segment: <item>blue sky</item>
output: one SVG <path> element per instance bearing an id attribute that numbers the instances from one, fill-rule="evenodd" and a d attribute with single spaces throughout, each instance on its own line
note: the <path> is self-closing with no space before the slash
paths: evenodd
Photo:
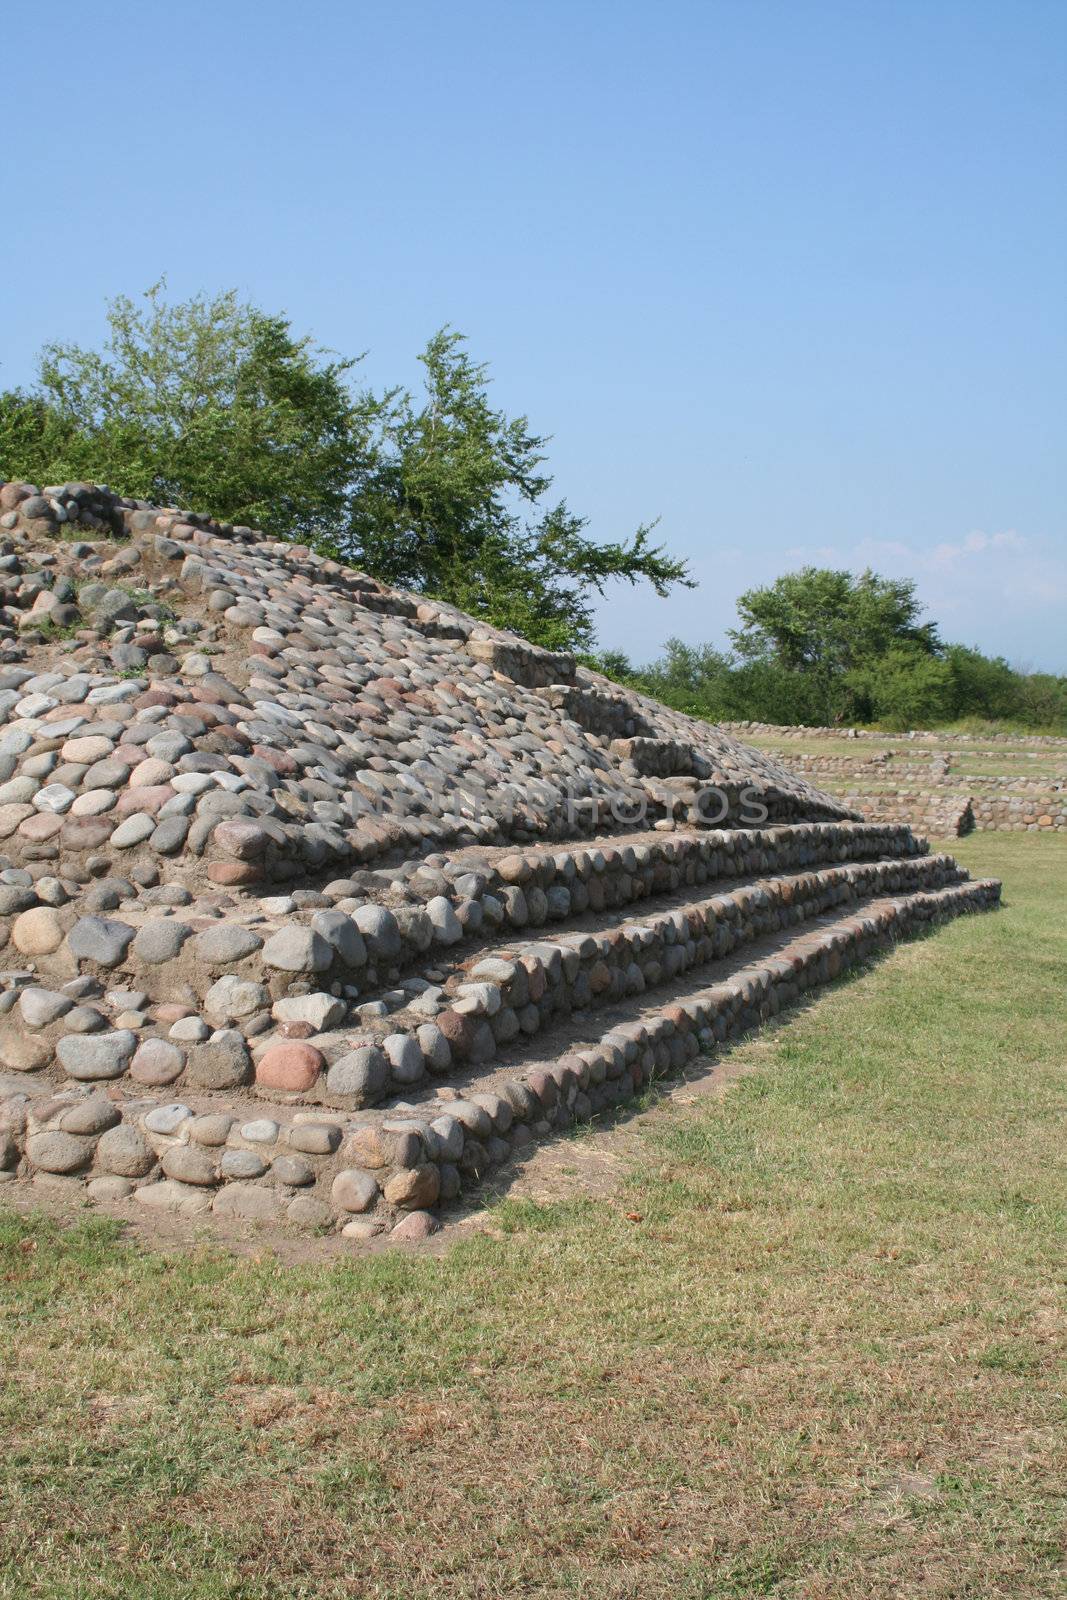
<path id="1" fill-rule="evenodd" d="M 659 514 L 664 542 L 691 559 L 699 590 L 664 601 L 616 586 L 599 609 L 600 642 L 648 659 L 669 635 L 721 643 L 740 591 L 808 561 L 911 575 L 947 635 L 1040 667 L 1067 671 L 1067 295 L 1067 5 L 1061 0 L 731 0 L 526 4 L 249 0 L 29 5 L 9 0 L 2 34 L 7 86 L 0 168 L 5 244 L 0 260 L 0 383 L 27 382 L 46 338 L 99 342 L 107 296 L 141 291 L 164 273 L 174 294 L 233 287 L 344 353 L 365 351 L 370 382 L 417 381 L 416 351 L 438 325 L 451 321 L 492 366 L 497 401 L 551 434 L 556 488 L 607 539 Z"/>

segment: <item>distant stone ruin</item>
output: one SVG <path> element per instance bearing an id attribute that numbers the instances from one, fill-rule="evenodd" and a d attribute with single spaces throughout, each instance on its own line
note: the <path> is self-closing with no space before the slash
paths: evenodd
<path id="1" fill-rule="evenodd" d="M 291 544 L 79 483 L 44 488 L 9 482 L 0 487 L 0 920 L 7 963 L 0 977 L 0 1179 L 82 1196 L 121 1215 L 132 1207 L 415 1239 L 488 1174 L 575 1123 L 621 1106 L 658 1076 L 679 1071 L 915 929 L 998 903 L 999 883 L 978 882 L 893 817 L 864 823 L 853 808 L 722 731 L 622 689 L 555 654 Z"/>
<path id="2" fill-rule="evenodd" d="M 974 830 L 1051 833 L 1067 832 L 1067 738 L 1039 735 L 921 733 L 894 735 L 851 729 L 775 727 L 767 724 L 750 724 L 750 737 L 772 737 L 785 745 L 805 734 L 813 741 L 825 738 L 862 738 L 851 755 L 789 752 L 790 769 L 830 789 L 851 809 L 868 820 L 897 819 L 935 838 L 959 837 Z M 978 758 L 1003 769 L 996 772 L 962 770 L 961 761 Z M 1038 757 L 1048 770 L 1045 776 L 1028 776 L 1025 765 Z M 882 748 L 871 753 L 871 742 L 878 741 Z M 785 759 L 783 750 L 772 752 L 777 759 Z M 740 732 L 746 724 L 731 725 Z"/>

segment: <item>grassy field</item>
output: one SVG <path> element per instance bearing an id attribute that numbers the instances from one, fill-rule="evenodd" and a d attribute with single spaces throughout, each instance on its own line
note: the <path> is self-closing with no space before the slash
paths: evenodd
<path id="1" fill-rule="evenodd" d="M 0 1220 L 2 1349 L 0 1596 L 248 1598 L 581 1597 L 798 1598 L 1066 1596 L 1063 1131 L 1067 1101 L 1065 851 L 1056 841 L 988 834 L 953 844 L 972 869 L 1006 879 L 1006 908 L 909 945 L 733 1054 L 750 1070 L 723 1094 L 654 1109 L 626 1147 L 638 1151 L 616 1192 L 548 1205 L 503 1201 L 492 1227 L 434 1256 L 393 1252 L 311 1269 L 218 1253 L 147 1255 L 92 1218 L 70 1231 L 7 1214 Z"/>
<path id="2" fill-rule="evenodd" d="M 798 755 L 820 758 L 845 757 L 854 762 L 867 760 L 888 750 L 893 756 L 886 776 L 892 777 L 892 764 L 929 764 L 935 749 L 949 752 L 952 773 L 963 779 L 967 776 L 1010 776 L 1022 779 L 1061 780 L 1067 765 L 1067 751 L 1040 746 L 1022 747 L 992 746 L 977 739 L 972 743 L 934 747 L 923 741 L 909 742 L 887 736 L 884 741 L 876 738 L 861 741 L 830 737 L 799 737 L 783 739 L 779 736 L 762 734 L 748 736 L 745 742 L 756 748 L 776 753 L 786 764 Z"/>

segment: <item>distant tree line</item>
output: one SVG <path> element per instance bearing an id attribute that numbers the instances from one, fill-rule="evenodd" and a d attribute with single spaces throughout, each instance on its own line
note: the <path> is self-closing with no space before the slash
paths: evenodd
<path id="1" fill-rule="evenodd" d="M 311 545 L 395 585 L 439 598 L 550 648 L 592 651 L 594 603 L 612 579 L 649 584 L 660 597 L 692 582 L 686 566 L 653 541 L 653 523 L 616 543 L 589 539 L 586 519 L 551 497 L 543 434 L 491 405 L 487 367 L 471 359 L 461 334 L 442 328 L 422 351 L 423 393 L 397 387 L 378 393 L 356 382 L 360 358 L 342 358 L 295 333 L 287 317 L 262 312 L 230 293 L 170 303 L 160 283 L 138 303 L 122 296 L 108 304 L 108 337 L 101 351 L 56 342 L 45 346 L 33 387 L 0 391 L 0 476 L 47 484 L 86 479 L 149 502 L 176 505 Z M 616 652 L 589 659 L 607 673 L 703 717 L 796 723 L 878 722 L 894 726 L 928 726 L 961 719 L 1007 720 L 1038 729 L 1067 723 L 1067 679 L 1013 670 L 1004 660 L 941 641 L 936 624 L 922 621 L 912 582 L 810 568 L 743 595 L 727 651 L 668 642 L 662 659 L 640 668 Z"/>
<path id="2" fill-rule="evenodd" d="M 645 666 L 635 665 L 620 651 L 588 657 L 588 664 L 683 711 L 715 721 L 748 719 L 790 725 L 876 724 L 895 729 L 935 727 L 960 722 L 1007 722 L 1026 729 L 1067 732 L 1067 677 L 1014 669 L 1003 659 L 964 645 L 942 642 L 936 623 L 920 621 L 922 609 L 911 581 L 809 567 L 742 595 L 738 602 L 739 627 L 729 632 L 730 650 L 689 646 L 676 639 L 669 640 L 661 658 Z"/>
<path id="3" fill-rule="evenodd" d="M 354 382 L 359 359 L 337 357 L 294 332 L 287 318 L 262 312 L 230 293 L 170 304 L 159 284 L 139 304 L 121 296 L 108 307 L 109 336 L 102 352 L 56 342 L 45 347 L 33 389 L 0 391 L 0 476 L 48 484 L 84 479 L 105 484 L 124 495 L 200 511 L 303 543 L 364 568 L 384 581 L 437 597 L 551 648 L 590 648 L 594 642 L 593 605 L 611 579 L 648 583 L 662 597 L 677 585 L 691 586 L 685 563 L 666 554 L 645 524 L 619 543 L 600 543 L 586 537 L 586 519 L 549 495 L 553 480 L 544 470 L 546 437 L 533 433 L 525 416 L 511 418 L 490 404 L 487 368 L 469 358 L 462 335 L 446 328 L 433 335 L 422 354 L 425 390 L 419 397 L 398 386 L 378 395 Z"/>

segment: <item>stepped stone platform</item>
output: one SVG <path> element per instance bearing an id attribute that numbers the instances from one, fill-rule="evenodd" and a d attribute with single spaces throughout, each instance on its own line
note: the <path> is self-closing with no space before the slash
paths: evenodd
<path id="1" fill-rule="evenodd" d="M 792 771 L 837 795 L 845 805 L 868 820 L 898 820 L 936 838 L 952 838 L 976 831 L 1027 831 L 1045 834 L 1067 832 L 1067 753 L 1067 741 L 1057 741 L 1050 736 L 1017 736 L 1010 751 L 1003 748 L 1009 736 L 993 749 L 982 748 L 990 736 L 950 736 L 955 742 L 942 748 L 929 742 L 949 735 L 888 736 L 865 733 L 866 739 L 881 738 L 883 747 L 874 751 L 858 743 L 852 755 L 805 751 L 786 752 L 772 747 L 766 752 L 789 765 Z M 1046 770 L 1042 775 L 1028 775 L 1026 764 L 1039 761 Z M 972 770 L 976 762 L 1011 769 L 994 772 Z M 773 730 L 785 743 L 797 730 L 784 728 Z M 809 729 L 814 742 L 835 730 Z M 852 737 L 856 730 L 847 730 L 836 737 Z M 758 737 L 769 730 L 756 724 Z"/>
<path id="2" fill-rule="evenodd" d="M 964 836 L 975 829 L 975 815 L 972 797 L 966 793 L 947 793 L 937 790 L 896 790 L 875 792 L 855 792 L 850 787 L 844 797 L 847 804 L 869 820 L 897 820 L 936 838 L 951 838 Z"/>
<path id="3" fill-rule="evenodd" d="M 905 935 L 999 901 L 999 883 L 978 882 L 896 820 L 861 821 L 852 807 L 729 736 L 443 605 L 398 591 L 303 548 L 186 513 L 123 499 L 96 485 L 0 485 L 0 1182 L 80 1194 L 96 1204 L 339 1230 L 350 1238 L 425 1236 L 444 1209 L 496 1168 L 576 1122 L 622 1105 L 659 1075 L 680 1070 Z"/>

